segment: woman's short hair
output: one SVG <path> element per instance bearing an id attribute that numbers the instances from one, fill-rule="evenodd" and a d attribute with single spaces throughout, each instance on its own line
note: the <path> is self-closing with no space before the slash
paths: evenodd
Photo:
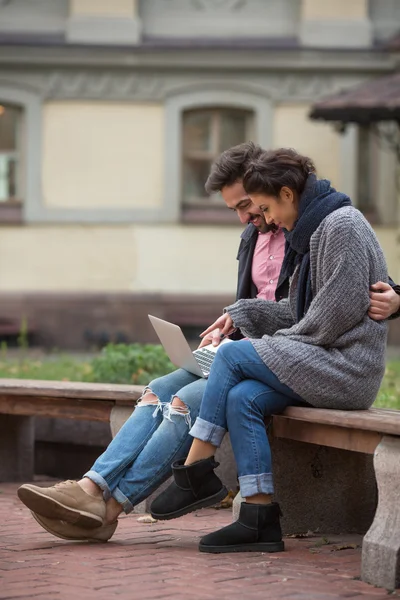
<path id="1" fill-rule="evenodd" d="M 243 177 L 243 184 L 245 191 L 249 194 L 263 194 L 278 197 L 282 187 L 286 186 L 300 195 L 303 191 L 309 174 L 317 172 L 314 163 L 309 157 L 301 155 L 293 149 L 289 148 L 281 148 L 276 150 L 265 151 L 249 163 L 248 168 Z"/>

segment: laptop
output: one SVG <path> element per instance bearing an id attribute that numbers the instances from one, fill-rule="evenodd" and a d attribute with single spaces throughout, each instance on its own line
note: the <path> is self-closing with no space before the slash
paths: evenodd
<path id="1" fill-rule="evenodd" d="M 211 344 L 197 350 L 192 351 L 180 327 L 176 325 L 149 314 L 148 316 L 166 352 L 172 363 L 179 367 L 184 369 L 193 374 L 203 378 L 207 378 L 216 353 L 221 344 L 233 341 L 226 337 L 216 348 Z"/>

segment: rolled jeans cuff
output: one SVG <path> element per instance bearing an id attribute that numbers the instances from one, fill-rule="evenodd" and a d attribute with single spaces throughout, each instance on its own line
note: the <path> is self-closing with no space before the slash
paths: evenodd
<path id="1" fill-rule="evenodd" d="M 88 478 L 93 481 L 96 485 L 98 485 L 103 492 L 103 497 L 105 502 L 107 502 L 111 497 L 111 492 L 109 487 L 107 483 L 103 477 L 96 472 L 92 470 L 91 470 L 86 473 L 82 476 Z"/>
<path id="2" fill-rule="evenodd" d="M 250 497 L 260 493 L 265 494 L 273 494 L 274 492 L 273 477 L 272 473 L 260 473 L 262 474 L 247 475 L 239 477 L 239 481 L 241 496 L 244 498 Z"/>
<path id="3" fill-rule="evenodd" d="M 119 488 L 115 488 L 112 493 L 112 497 L 121 505 L 125 514 L 128 514 L 133 511 L 134 507 L 133 505 L 127 497 L 123 494 Z"/>
<path id="4" fill-rule="evenodd" d="M 218 448 L 221 444 L 223 439 L 226 432 L 224 428 L 204 420 L 197 416 L 195 423 L 190 431 L 190 435 L 202 441 L 210 443 Z"/>

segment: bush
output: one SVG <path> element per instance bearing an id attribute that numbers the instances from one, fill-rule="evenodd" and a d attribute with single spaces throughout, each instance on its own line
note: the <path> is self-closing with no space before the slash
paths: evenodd
<path id="1" fill-rule="evenodd" d="M 92 360 L 91 365 L 92 370 L 91 375 L 91 380 L 97 382 L 147 385 L 150 380 L 161 376 L 171 372 L 176 368 L 169 360 L 162 346 L 147 344 L 148 345 L 134 344 L 129 345 L 121 344 L 108 344 L 102 351 L 100 355 Z"/>

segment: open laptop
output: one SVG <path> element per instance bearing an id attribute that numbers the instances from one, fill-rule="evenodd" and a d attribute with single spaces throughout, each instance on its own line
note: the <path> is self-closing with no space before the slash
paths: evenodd
<path id="1" fill-rule="evenodd" d="M 225 338 L 219 345 L 215 347 L 210 344 L 192 352 L 188 343 L 180 327 L 176 325 L 149 314 L 148 316 L 168 356 L 173 364 L 190 372 L 200 377 L 207 378 L 209 374 L 211 365 L 217 351 L 222 343 L 231 342 L 230 338 Z"/>

